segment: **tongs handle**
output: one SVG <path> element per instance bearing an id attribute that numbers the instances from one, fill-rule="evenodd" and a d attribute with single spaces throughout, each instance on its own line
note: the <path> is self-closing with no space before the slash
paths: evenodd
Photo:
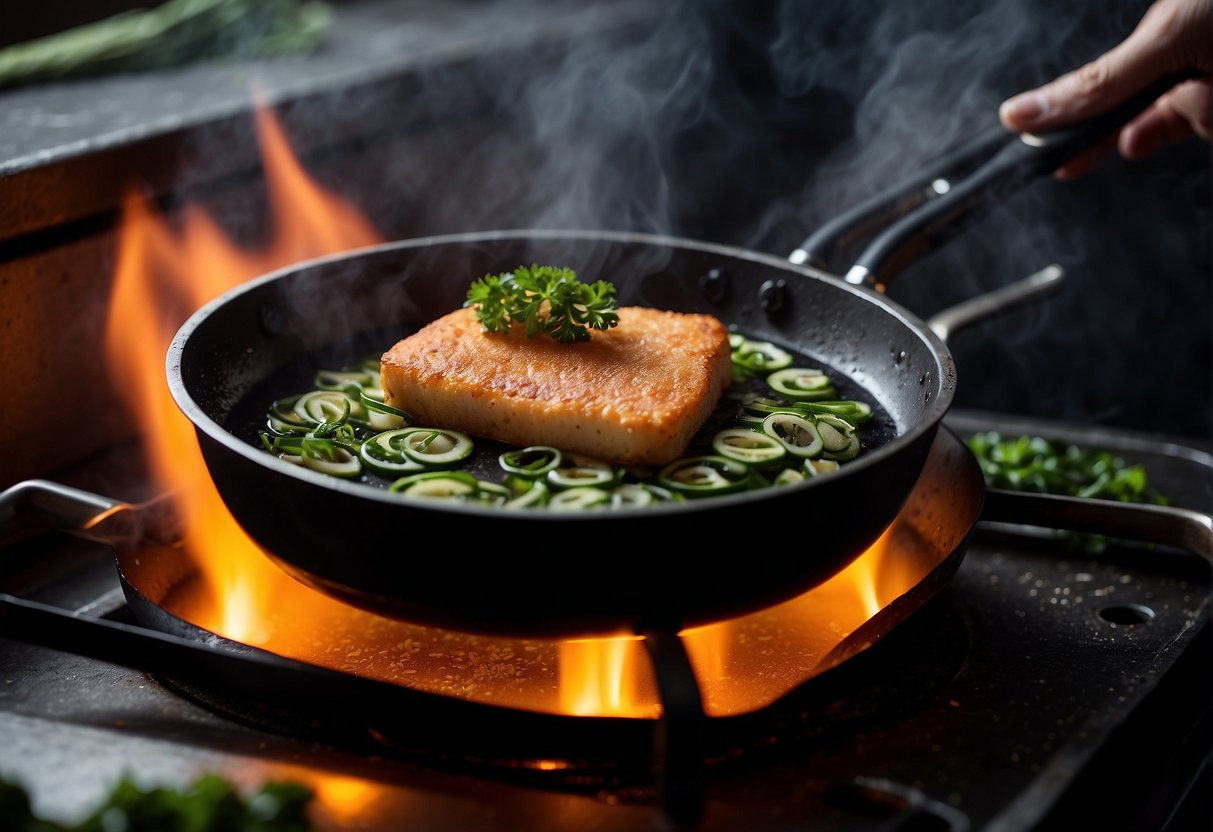
<path id="1" fill-rule="evenodd" d="M 831 219 L 806 238 L 788 259 L 795 264 L 805 264 L 828 271 L 838 257 L 872 235 L 946 192 L 954 182 L 966 176 L 1005 146 L 1011 136 L 1002 126 L 995 126 L 973 141 L 945 155 L 918 174 L 894 187 L 877 193 Z"/>
<path id="2" fill-rule="evenodd" d="M 991 488 L 987 492 L 981 515 L 983 521 L 1032 526 L 1114 536 L 1145 542 L 1167 545 L 1198 555 L 1213 563 L 1213 516 L 1196 511 L 1170 506 L 1128 503 L 1100 499 L 1022 492 Z"/>
<path id="3" fill-rule="evenodd" d="M 999 127 L 913 181 L 887 194 L 874 197 L 809 237 L 789 258 L 793 263 L 812 262 L 821 268 L 824 259 L 841 242 L 846 242 L 881 218 L 898 214 L 898 206 L 911 205 L 910 210 L 874 237 L 844 276 L 848 283 L 878 288 L 886 285 L 910 263 L 954 238 L 963 228 L 982 217 L 1012 193 L 1038 177 L 1047 175 L 1109 137 L 1171 88 L 1194 76 L 1189 70 L 1162 77 L 1116 107 L 1077 125 L 1043 134 L 1014 134 Z M 984 162 L 974 165 L 973 160 L 983 152 L 991 154 Z"/>

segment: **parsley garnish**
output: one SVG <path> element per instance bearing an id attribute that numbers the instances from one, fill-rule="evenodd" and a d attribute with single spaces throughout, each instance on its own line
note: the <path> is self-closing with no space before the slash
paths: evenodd
<path id="1" fill-rule="evenodd" d="M 601 279 L 591 284 L 581 283 L 572 269 L 533 264 L 529 267 L 521 266 L 510 272 L 485 276 L 473 282 L 468 291 L 465 306 L 475 307 L 477 318 L 488 332 L 508 332 L 514 324 L 524 325 L 527 338 L 546 334 L 563 344 L 590 340 L 592 329 L 603 330 L 616 326 L 618 319 L 614 285 Z"/>

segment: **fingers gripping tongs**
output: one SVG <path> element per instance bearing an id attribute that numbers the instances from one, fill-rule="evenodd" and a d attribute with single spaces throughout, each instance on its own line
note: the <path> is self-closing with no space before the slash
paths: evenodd
<path id="1" fill-rule="evenodd" d="M 1046 175 L 1107 139 L 1169 89 L 1193 75 L 1184 71 L 1161 78 L 1115 108 L 1075 126 L 1041 134 L 1014 133 L 996 124 L 973 141 L 948 154 L 899 186 L 873 196 L 831 220 L 807 238 L 789 257 L 789 261 L 831 271 L 831 262 L 845 249 L 852 249 L 869 240 L 845 276 L 847 283 L 881 289 L 909 263 L 946 243 L 967 225 L 981 218 L 1012 193 L 1038 177 Z"/>

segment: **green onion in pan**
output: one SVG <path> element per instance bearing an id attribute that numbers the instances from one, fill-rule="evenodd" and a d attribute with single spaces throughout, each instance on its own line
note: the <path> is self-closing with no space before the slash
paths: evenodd
<path id="1" fill-rule="evenodd" d="M 563 454 L 561 463 L 547 473 L 546 478 L 549 485 L 558 489 L 592 486 L 611 486 L 617 481 L 617 474 L 613 467 L 604 462 L 578 454 Z"/>
<path id="2" fill-rule="evenodd" d="M 839 461 L 830 459 L 806 459 L 803 468 L 805 476 L 810 478 L 837 471 L 840 469 Z"/>
<path id="3" fill-rule="evenodd" d="M 317 425 L 327 422 L 340 424 L 350 419 L 365 421 L 365 409 L 342 391 L 316 390 L 301 395 L 295 403 L 294 411 L 299 420 L 308 425 Z"/>
<path id="4" fill-rule="evenodd" d="M 629 508 L 644 507 L 669 502 L 682 503 L 686 500 L 681 494 L 651 483 L 625 483 L 614 488 L 611 493 L 611 508 Z"/>
<path id="5" fill-rule="evenodd" d="M 762 341 L 754 341 L 742 338 L 739 342 L 729 341 L 732 347 L 731 358 L 735 376 L 742 380 L 758 377 L 776 370 L 791 366 L 793 358 L 791 354 L 771 343 Z"/>
<path id="6" fill-rule="evenodd" d="M 267 430 L 272 434 L 278 436 L 290 436 L 294 435 L 301 436 L 311 431 L 311 427 L 283 421 L 272 414 L 267 417 Z"/>
<path id="7" fill-rule="evenodd" d="M 532 480 L 519 477 L 515 478 L 507 477 L 506 484 L 513 496 L 505 503 L 505 507 L 526 509 L 547 506 L 551 491 L 543 480 Z"/>
<path id="8" fill-rule="evenodd" d="M 702 455 L 679 459 L 663 468 L 658 475 L 659 484 L 673 491 L 688 497 L 718 495 L 746 490 L 749 470 L 745 464 L 717 455 Z"/>
<path id="9" fill-rule="evenodd" d="M 814 368 L 796 368 L 790 367 L 772 372 L 767 378 L 767 384 L 775 392 L 791 400 L 814 400 L 831 399 L 836 396 L 836 392 L 828 377 L 822 370 Z"/>
<path id="10" fill-rule="evenodd" d="M 575 511 L 605 509 L 611 506 L 612 496 L 611 492 L 595 486 L 578 486 L 563 490 L 552 495 L 548 503 L 548 509 L 555 511 Z"/>
<path id="11" fill-rule="evenodd" d="M 499 456 L 499 466 L 508 473 L 528 478 L 542 478 L 562 464 L 562 452 L 552 446 L 532 446 L 518 450 L 508 451 Z"/>
<path id="12" fill-rule="evenodd" d="M 822 415 L 814 421 L 822 440 L 824 452 L 835 453 L 842 451 L 849 446 L 849 437 L 854 433 L 854 428 L 839 418 Z"/>
<path id="13" fill-rule="evenodd" d="M 800 457 L 814 457 L 822 452 L 824 445 L 822 437 L 815 422 L 794 413 L 778 412 L 770 414 L 763 420 L 762 426 L 763 432 L 778 440 L 788 452 Z"/>
<path id="14" fill-rule="evenodd" d="M 323 473 L 345 478 L 358 476 L 361 472 L 359 458 L 352 450 L 328 439 L 304 438 L 301 447 L 303 464 L 310 469 Z"/>
<path id="15" fill-rule="evenodd" d="M 809 413 L 815 416 L 823 414 L 835 415 L 844 419 L 854 425 L 865 423 L 872 418 L 872 407 L 864 402 L 850 400 L 822 401 L 799 401 L 791 404 L 795 410 Z"/>
<path id="16" fill-rule="evenodd" d="M 480 483 L 473 475 L 461 471 L 432 471 L 406 476 L 397 480 L 389 487 L 389 491 L 415 497 L 450 500 L 465 500 L 474 499 L 480 490 Z"/>
<path id="17" fill-rule="evenodd" d="M 360 393 L 359 403 L 366 409 L 369 423 L 372 429 L 381 431 L 399 428 L 410 425 L 413 417 L 406 411 L 386 404 L 383 399 L 383 391 L 379 388 L 374 388 L 369 390 L 364 388 Z"/>
<path id="18" fill-rule="evenodd" d="M 313 384 L 318 389 L 347 392 L 352 388 L 357 390 L 373 384 L 374 379 L 370 373 L 363 371 L 338 371 L 321 369 L 314 375 Z"/>
<path id="19" fill-rule="evenodd" d="M 382 475 L 398 477 L 426 469 L 423 464 L 407 456 L 394 443 L 403 438 L 406 429 L 397 429 L 380 433 L 364 441 L 360 450 L 360 458 L 366 467 Z"/>
<path id="20" fill-rule="evenodd" d="M 401 428 L 401 438 L 397 441 L 393 441 L 393 446 L 399 449 L 405 456 L 430 468 L 446 468 L 455 466 L 467 459 L 472 454 L 473 446 L 471 438 L 462 432 L 441 428 L 417 427 Z"/>
<path id="21" fill-rule="evenodd" d="M 773 485 L 780 486 L 793 484 L 803 482 L 806 478 L 804 471 L 791 468 L 784 468 L 772 481 Z M 810 460 L 806 460 L 806 465 L 809 461 Z"/>
<path id="22" fill-rule="evenodd" d="M 495 506 L 505 506 L 513 497 L 511 490 L 503 485 L 489 481 L 479 480 L 476 501 Z"/>
<path id="23" fill-rule="evenodd" d="M 744 427 L 721 430 L 712 439 L 713 450 L 719 455 L 751 465 L 765 465 L 778 463 L 786 454 L 786 450 L 778 438 Z"/>

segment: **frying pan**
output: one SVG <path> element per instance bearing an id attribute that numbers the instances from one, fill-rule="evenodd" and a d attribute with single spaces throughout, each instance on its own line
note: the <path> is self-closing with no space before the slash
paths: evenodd
<path id="1" fill-rule="evenodd" d="M 494 231 L 400 241 L 298 264 L 234 289 L 202 308 L 181 327 L 168 352 L 168 381 L 177 404 L 194 425 L 211 478 L 234 518 L 266 553 L 296 578 L 351 603 L 383 614 L 448 628 L 535 636 L 614 633 L 696 625 L 730 617 L 798 595 L 834 574 L 870 545 L 895 518 L 917 480 L 955 390 L 955 370 L 947 347 L 921 320 L 874 290 L 914 256 L 946 240 L 954 228 L 980 211 L 984 189 L 1000 196 L 1091 146 L 1161 93 L 1153 87 L 1117 110 L 1078 128 L 1025 141 L 1006 133 L 992 158 L 972 172 L 967 182 L 898 221 L 874 240 L 845 278 L 799 262 L 802 250 L 785 259 L 742 249 L 662 236 L 606 231 Z M 397 338 L 461 306 L 470 280 L 532 262 L 560 265 L 614 282 L 620 304 L 711 314 L 753 337 L 782 345 L 840 378 L 841 390 L 858 389 L 882 414 L 864 440 L 869 447 L 837 473 L 795 485 L 658 507 L 567 514 L 412 500 L 363 483 L 343 481 L 278 460 L 255 445 L 255 425 L 269 401 L 303 389 L 316 369 L 386 350 Z"/>

